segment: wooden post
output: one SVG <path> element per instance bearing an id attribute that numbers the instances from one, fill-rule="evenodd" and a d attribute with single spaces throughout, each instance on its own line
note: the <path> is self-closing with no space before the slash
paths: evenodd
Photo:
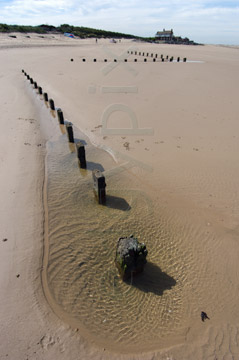
<path id="1" fill-rule="evenodd" d="M 68 137 L 68 141 L 71 143 L 74 143 L 74 138 L 72 125 L 71 123 L 67 123 L 66 126 L 67 133 Z"/>
<path id="2" fill-rule="evenodd" d="M 22 68 L 22 73 L 24 73 L 25 72 Z"/>
<path id="3" fill-rule="evenodd" d="M 96 62 L 98 60 L 95 58 L 94 57 L 93 62 Z"/>
<path id="4" fill-rule="evenodd" d="M 28 74 L 27 77 L 28 81 L 30 78 L 30 76 Z"/>
<path id="5" fill-rule="evenodd" d="M 48 99 L 48 94 L 46 92 L 42 95 L 44 96 L 44 99 L 47 103 Z"/>
<path id="6" fill-rule="evenodd" d="M 33 84 L 33 80 L 34 79 L 30 78 L 30 83 Z"/>
<path id="7" fill-rule="evenodd" d="M 164 58 L 162 58 L 162 62 L 164 62 Z"/>
<path id="8" fill-rule="evenodd" d="M 95 194 L 98 199 L 99 204 L 104 204 L 106 200 L 106 196 L 105 187 L 106 187 L 105 178 L 101 172 L 102 171 L 97 170 L 93 170 L 92 175 L 94 183 L 94 190 Z"/>
<path id="9" fill-rule="evenodd" d="M 37 89 L 38 85 L 37 87 L 37 82 L 32 83 L 34 84 L 34 88 Z"/>
<path id="10" fill-rule="evenodd" d="M 147 59 L 145 57 L 144 62 L 147 62 Z"/>
<path id="11" fill-rule="evenodd" d="M 177 60 L 177 62 L 180 62 L 180 57 L 178 57 Z"/>
<path id="12" fill-rule="evenodd" d="M 59 108 L 57 110 L 58 120 L 60 124 L 64 124 L 64 118 L 62 110 Z"/>
<path id="13" fill-rule="evenodd" d="M 104 59 L 104 62 L 107 62 L 107 59 Z"/>
<path id="14" fill-rule="evenodd" d="M 144 52 L 143 51 L 142 56 L 144 56 Z"/>
<path id="15" fill-rule="evenodd" d="M 156 58 L 153 58 L 153 62 L 156 62 Z"/>
<path id="16" fill-rule="evenodd" d="M 39 94 L 42 94 L 42 87 L 39 86 L 38 89 Z"/>
<path id="17" fill-rule="evenodd" d="M 125 62 L 127 62 L 127 59 L 124 59 Z"/>
<path id="18" fill-rule="evenodd" d="M 137 59 L 134 59 L 134 62 L 137 62 Z"/>
<path id="19" fill-rule="evenodd" d="M 82 61 L 85 62 L 86 60 L 87 59 L 83 58 Z"/>
<path id="20" fill-rule="evenodd" d="M 51 110 L 55 110 L 55 107 L 53 99 L 49 99 L 49 105 Z"/>
<path id="21" fill-rule="evenodd" d="M 135 55 L 137 55 L 137 51 L 135 51 Z"/>
<path id="22" fill-rule="evenodd" d="M 86 169 L 86 162 L 85 153 L 85 149 L 84 145 L 80 142 L 79 142 L 77 143 L 76 144 L 77 154 L 80 166 L 80 168 Z"/>
<path id="23" fill-rule="evenodd" d="M 188 60 L 185 58 L 184 57 L 183 62 L 186 62 Z"/>
<path id="24" fill-rule="evenodd" d="M 158 56 L 158 54 L 155 54 L 155 58 L 159 57 Z"/>
<path id="25" fill-rule="evenodd" d="M 151 57 L 153 57 L 153 53 L 151 53 Z"/>

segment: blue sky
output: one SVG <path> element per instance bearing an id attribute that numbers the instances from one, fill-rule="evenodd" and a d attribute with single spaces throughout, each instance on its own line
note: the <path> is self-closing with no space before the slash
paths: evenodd
<path id="1" fill-rule="evenodd" d="M 85 26 L 134 34 L 141 36 L 154 36 L 156 31 L 164 29 L 173 29 L 176 36 L 188 37 L 195 41 L 204 43 L 227 44 L 239 45 L 239 0 L 220 1 L 214 0 L 132 0 L 90 0 L 86 1 L 78 0 L 0 0 L 0 23 L 31 25 L 37 25 L 45 23 L 53 25 L 59 25 L 65 23 L 81 26 Z"/>

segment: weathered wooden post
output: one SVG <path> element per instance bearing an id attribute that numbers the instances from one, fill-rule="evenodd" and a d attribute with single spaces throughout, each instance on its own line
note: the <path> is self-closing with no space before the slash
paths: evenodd
<path id="1" fill-rule="evenodd" d="M 58 119 L 59 123 L 63 125 L 64 123 L 64 118 L 62 110 L 59 108 L 57 110 Z"/>
<path id="2" fill-rule="evenodd" d="M 149 54 L 149 53 L 147 53 L 146 55 L 148 58 Z"/>
<path id="3" fill-rule="evenodd" d="M 144 56 L 144 52 L 143 51 L 142 56 Z"/>
<path id="4" fill-rule="evenodd" d="M 134 62 L 137 62 L 137 59 L 134 59 Z"/>
<path id="5" fill-rule="evenodd" d="M 153 58 L 153 62 L 156 62 L 156 58 Z"/>
<path id="6" fill-rule="evenodd" d="M 137 55 L 137 51 L 135 51 L 135 55 Z"/>
<path id="7" fill-rule="evenodd" d="M 159 57 L 158 56 L 158 54 L 155 54 L 155 58 Z"/>
<path id="8" fill-rule="evenodd" d="M 95 58 L 94 57 L 93 62 L 96 62 L 98 60 Z"/>
<path id="9" fill-rule="evenodd" d="M 37 87 L 37 82 L 32 83 L 34 84 L 34 88 L 37 89 L 38 85 Z"/>
<path id="10" fill-rule="evenodd" d="M 104 204 L 106 200 L 106 196 L 105 187 L 106 187 L 105 178 L 100 170 L 93 170 L 92 175 L 94 183 L 94 192 L 95 194 L 98 199 L 99 204 Z"/>
<path id="11" fill-rule="evenodd" d="M 187 60 L 187 58 L 185 58 L 184 57 L 183 62 L 186 62 Z"/>
<path id="12" fill-rule="evenodd" d="M 30 76 L 28 75 L 27 74 L 27 79 L 30 80 Z"/>
<path id="13" fill-rule="evenodd" d="M 153 53 L 151 53 L 151 57 L 153 57 Z"/>
<path id="14" fill-rule="evenodd" d="M 86 60 L 87 59 L 83 58 L 82 61 L 85 62 Z"/>
<path id="15" fill-rule="evenodd" d="M 74 143 L 74 138 L 72 125 L 71 123 L 67 123 L 66 126 L 67 133 L 68 137 L 68 141 L 71 143 Z"/>
<path id="16" fill-rule="evenodd" d="M 107 59 L 104 59 L 104 62 L 107 62 Z"/>
<path id="17" fill-rule="evenodd" d="M 162 58 L 162 62 L 164 62 L 164 58 Z"/>
<path id="18" fill-rule="evenodd" d="M 42 87 L 38 86 L 38 91 L 41 96 L 42 94 Z"/>
<path id="19" fill-rule="evenodd" d="M 77 142 L 76 145 L 78 159 L 80 166 L 80 168 L 86 169 L 86 162 L 85 153 L 85 149 L 84 145 L 80 142 Z"/>
<path id="20" fill-rule="evenodd" d="M 114 62 L 117 62 L 117 59 L 114 59 Z"/>
<path id="21" fill-rule="evenodd" d="M 24 69 L 22 69 L 22 73 L 25 73 Z"/>
<path id="22" fill-rule="evenodd" d="M 177 60 L 177 62 L 180 62 L 180 57 L 178 57 Z"/>
<path id="23" fill-rule="evenodd" d="M 33 84 L 33 78 L 30 78 L 30 83 Z"/>
<path id="24" fill-rule="evenodd" d="M 48 99 L 48 94 L 46 92 L 42 95 L 44 96 L 44 99 L 47 103 Z"/>
<path id="25" fill-rule="evenodd" d="M 141 52 L 139 52 L 140 57 L 141 56 Z"/>
<path id="26" fill-rule="evenodd" d="M 124 62 L 127 62 L 127 59 L 124 59 Z"/>
<path id="27" fill-rule="evenodd" d="M 173 62 L 173 55 L 170 59 L 170 62 Z"/>
<path id="28" fill-rule="evenodd" d="M 144 62 L 147 62 L 147 58 L 146 59 L 145 57 Z"/>
<path id="29" fill-rule="evenodd" d="M 53 99 L 49 99 L 49 105 L 51 110 L 55 110 L 55 107 Z"/>

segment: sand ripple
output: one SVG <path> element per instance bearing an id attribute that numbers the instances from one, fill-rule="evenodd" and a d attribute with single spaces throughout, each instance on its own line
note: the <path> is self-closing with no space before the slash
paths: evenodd
<path id="1" fill-rule="evenodd" d="M 74 323 L 93 337 L 96 341 L 105 342 L 115 348 L 125 347 L 123 351 L 155 349 L 163 346 L 167 339 L 181 335 L 187 332 L 195 321 L 200 321 L 201 306 L 209 308 L 216 301 L 218 310 L 222 310 L 227 294 L 226 289 L 220 289 L 220 297 L 214 275 L 216 270 L 210 260 L 216 247 L 220 247 L 220 240 L 208 227 L 198 223 L 190 223 L 186 216 L 182 217 L 176 210 L 167 209 L 155 199 L 142 191 L 139 180 L 130 174 L 123 172 L 115 176 L 114 172 L 110 176 L 110 168 L 115 165 L 107 154 L 90 146 L 87 153 L 88 160 L 96 166 L 102 165 L 107 171 L 107 192 L 108 198 L 106 206 L 98 205 L 93 195 L 91 170 L 79 170 L 75 153 L 70 152 L 65 138 L 61 136 L 56 142 L 50 143 L 47 161 L 47 189 L 49 256 L 47 275 L 48 286 L 54 301 L 70 319 L 74 318 Z M 133 234 L 146 244 L 149 252 L 148 261 L 144 273 L 128 282 L 121 281 L 114 263 L 115 250 L 118 237 Z"/>

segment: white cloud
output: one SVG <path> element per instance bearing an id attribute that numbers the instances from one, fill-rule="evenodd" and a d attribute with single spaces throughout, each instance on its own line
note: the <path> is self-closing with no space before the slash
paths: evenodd
<path id="1" fill-rule="evenodd" d="M 239 28 L 238 23 L 239 7 L 238 0 L 230 0 L 226 1 L 210 0 L 153 0 L 149 1 L 143 0 L 87 0 L 89 1 L 75 0 L 6 0 L 0 4 L 0 22 L 12 24 L 24 24 L 35 25 L 45 23 L 56 25 L 67 23 L 80 26 L 85 26 L 128 33 L 145 36 L 154 36 L 157 30 L 164 28 L 173 28 L 176 35 L 186 36 L 198 42 L 230 43 L 239 44 Z"/>

